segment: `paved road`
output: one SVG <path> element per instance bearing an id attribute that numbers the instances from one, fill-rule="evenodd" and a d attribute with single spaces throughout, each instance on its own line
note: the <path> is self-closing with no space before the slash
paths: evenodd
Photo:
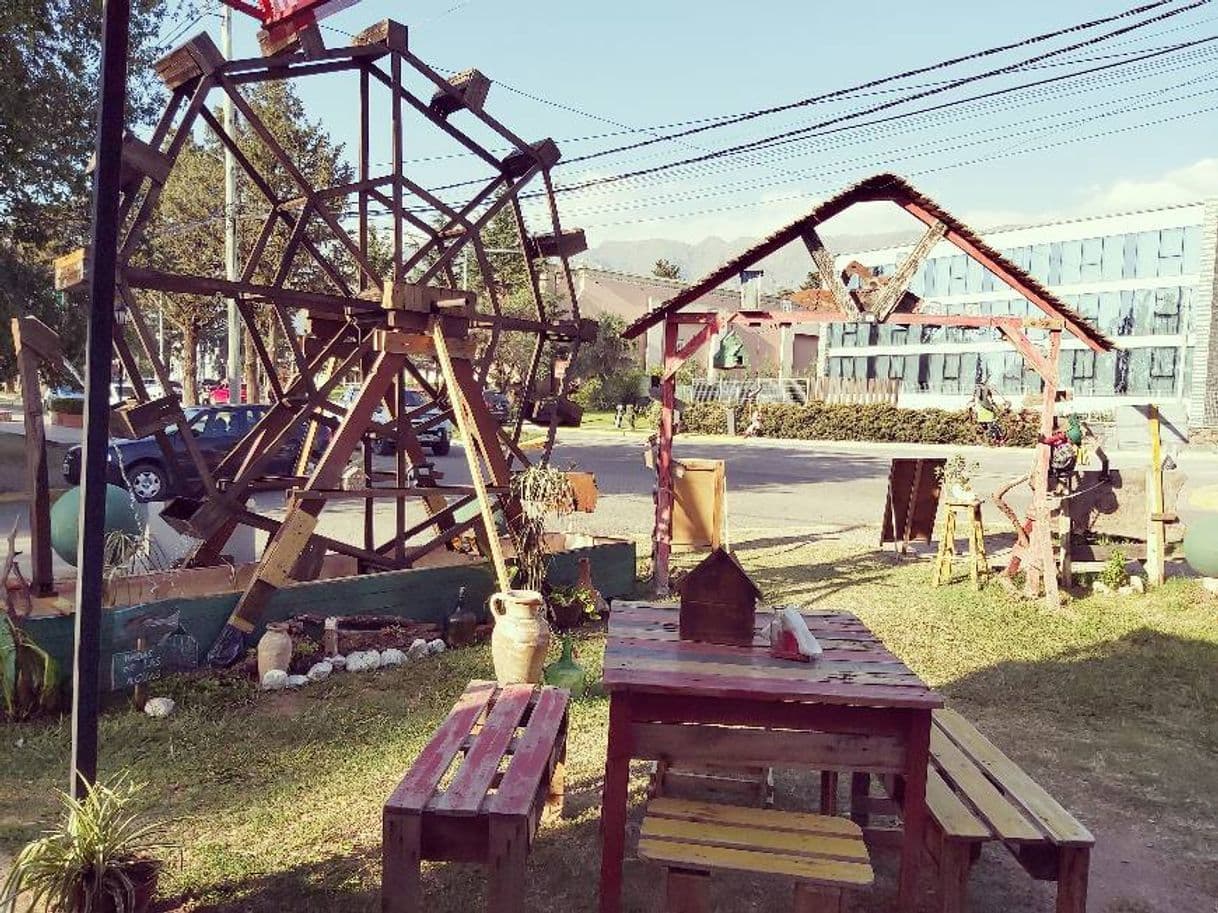
<path id="1" fill-rule="evenodd" d="M 727 460 L 729 537 L 734 541 L 802 533 L 833 534 L 874 542 L 884 508 L 889 460 L 894 456 L 949 455 L 957 448 L 924 445 L 834 444 L 756 440 L 720 441 L 691 439 L 677 440 L 676 456 Z M 602 497 L 596 513 L 565 518 L 557 522 L 563 529 L 648 539 L 652 525 L 654 474 L 642 464 L 643 436 L 579 431 L 562 434 L 554 456 L 555 465 L 576 467 L 596 473 Z M 977 489 L 986 493 L 1031 466 L 1029 451 L 970 448 L 965 453 L 982 464 Z M 341 502 L 328 509 L 318 530 L 354 543 L 362 540 L 362 502 Z M 1218 455 L 1189 451 L 1177 458 L 1189 481 L 1187 489 L 1218 484 Z M 463 452 L 458 442 L 448 456 L 434 460 L 450 484 L 469 482 Z M 392 505 L 387 504 L 377 511 L 377 539 L 387 538 L 393 527 Z M 1145 465 L 1145 455 L 1117 453 L 1112 465 L 1129 471 Z M 22 504 L 0 504 L 0 530 L 11 529 L 13 518 L 24 513 Z M 260 508 L 278 514 L 283 497 L 270 493 L 259 498 Z M 987 529 L 1000 531 L 1007 525 L 991 504 L 987 506 Z M 391 469 L 392 459 L 377 458 L 378 468 Z M 1181 513 L 1187 521 L 1190 511 L 1186 506 Z"/>

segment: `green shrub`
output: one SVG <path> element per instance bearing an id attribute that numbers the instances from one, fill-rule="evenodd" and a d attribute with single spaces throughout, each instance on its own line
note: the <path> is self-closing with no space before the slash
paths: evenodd
<path id="1" fill-rule="evenodd" d="M 760 409 L 762 437 L 771 438 L 969 445 L 985 443 L 983 432 L 968 410 L 952 411 L 937 409 L 902 409 L 886 404 L 863 405 L 811 403 L 806 405 L 792 404 L 743 405 L 735 407 L 737 430 L 745 428 L 751 419 L 753 408 Z M 700 403 L 687 407 L 682 416 L 683 430 L 688 433 L 727 434 L 727 405 L 716 403 Z M 1037 438 L 1037 419 L 1008 412 L 1001 418 L 1007 441 L 1010 446 L 1032 446 Z"/>
<path id="2" fill-rule="evenodd" d="M 50 397 L 47 402 L 47 407 L 49 411 L 62 414 L 69 414 L 78 415 L 83 414 L 84 408 L 84 399 L 72 397 Z"/>

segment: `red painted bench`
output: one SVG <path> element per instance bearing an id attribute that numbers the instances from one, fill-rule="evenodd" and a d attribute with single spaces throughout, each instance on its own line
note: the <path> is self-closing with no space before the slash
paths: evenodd
<path id="1" fill-rule="evenodd" d="M 420 860 L 479 862 L 489 866 L 488 910 L 515 913 L 524 909 L 525 861 L 545 808 L 561 810 L 568 721 L 568 692 L 555 688 L 472 681 L 383 807 L 382 910 L 386 913 L 416 913 L 421 910 Z"/>

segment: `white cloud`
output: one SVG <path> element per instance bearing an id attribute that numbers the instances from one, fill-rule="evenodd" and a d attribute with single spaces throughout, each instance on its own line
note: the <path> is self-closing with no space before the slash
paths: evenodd
<path id="1" fill-rule="evenodd" d="M 1171 170 L 1159 177 L 1145 180 L 1128 179 L 1119 181 L 1109 187 L 1092 189 L 1076 208 L 1076 214 L 1083 215 L 1110 213 L 1191 203 L 1209 197 L 1218 196 L 1218 158 L 1206 158 L 1187 166 Z"/>

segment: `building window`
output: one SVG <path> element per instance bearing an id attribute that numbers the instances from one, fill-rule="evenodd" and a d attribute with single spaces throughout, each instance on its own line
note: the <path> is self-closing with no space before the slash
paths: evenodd
<path id="1" fill-rule="evenodd" d="M 1084 282 L 1093 282 L 1100 281 L 1102 277 L 1103 241 L 1100 237 L 1083 240 L 1081 248 L 1080 280 Z"/>
<path id="2" fill-rule="evenodd" d="M 1071 373 L 1072 384 L 1076 393 L 1086 393 L 1090 394 L 1095 392 L 1096 352 L 1082 350 L 1073 352 L 1073 363 Z"/>
<path id="3" fill-rule="evenodd" d="M 1200 272 L 1201 248 L 1201 226 L 1193 225 L 1184 228 L 1183 255 L 1183 268 L 1184 274 L 1195 275 Z"/>
<path id="4" fill-rule="evenodd" d="M 959 381 L 961 373 L 961 354 L 946 353 L 943 357 L 942 376 L 944 380 Z"/>
<path id="5" fill-rule="evenodd" d="M 1136 278 L 1154 278 L 1158 276 L 1159 248 L 1159 231 L 1148 231 L 1137 234 Z"/>
<path id="6" fill-rule="evenodd" d="M 1080 239 L 1062 242 L 1062 255 L 1060 284 L 1074 284 L 1081 281 L 1082 256 L 1083 243 Z"/>
<path id="7" fill-rule="evenodd" d="M 947 295 L 960 295 L 968 292 L 968 264 L 969 258 L 962 254 L 949 258 L 950 268 Z"/>
<path id="8" fill-rule="evenodd" d="M 1184 250 L 1184 230 L 1180 228 L 1171 228 L 1160 231 L 1158 276 L 1162 277 L 1183 275 Z"/>
<path id="9" fill-rule="evenodd" d="M 1150 332 L 1157 335 L 1168 335 L 1180 332 L 1180 300 L 1183 289 L 1179 288 L 1156 289 L 1154 293 L 1153 316 Z"/>
<path id="10" fill-rule="evenodd" d="M 1122 279 L 1124 275 L 1124 265 L 1125 235 L 1110 235 L 1103 239 L 1101 278 L 1105 281 L 1116 281 Z"/>
<path id="11" fill-rule="evenodd" d="M 1030 274 L 1042 283 L 1049 283 L 1050 261 L 1050 244 L 1038 244 L 1031 248 Z"/>

